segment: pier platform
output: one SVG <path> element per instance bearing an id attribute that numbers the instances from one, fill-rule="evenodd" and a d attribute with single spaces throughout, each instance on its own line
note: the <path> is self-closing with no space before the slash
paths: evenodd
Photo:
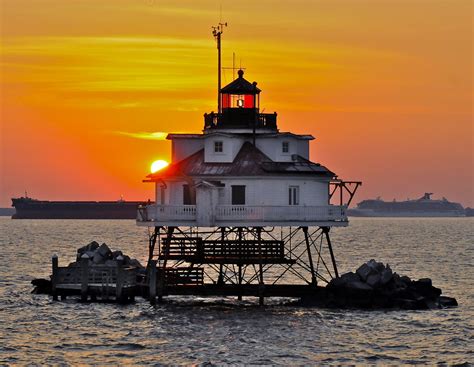
<path id="1" fill-rule="evenodd" d="M 254 284 L 204 284 L 200 285 L 181 285 L 167 286 L 162 289 L 163 296 L 179 295 L 188 296 L 232 296 L 255 297 L 279 297 L 298 298 L 310 296 L 317 297 L 324 288 L 316 286 L 310 285 L 282 284 L 270 284 L 266 285 Z"/>
<path id="2" fill-rule="evenodd" d="M 60 297 L 64 299 L 69 296 L 80 296 L 82 301 L 93 300 L 102 300 L 107 301 L 114 300 L 121 303 L 133 301 L 139 290 L 138 281 L 138 269 L 135 267 L 124 266 L 118 262 L 116 266 L 100 265 L 90 265 L 89 258 L 83 258 L 77 266 L 58 267 L 58 257 L 52 257 L 52 264 L 51 291 L 54 301 Z"/>

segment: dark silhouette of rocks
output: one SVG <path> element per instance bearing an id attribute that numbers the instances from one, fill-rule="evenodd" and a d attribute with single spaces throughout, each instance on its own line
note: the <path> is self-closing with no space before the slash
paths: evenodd
<path id="1" fill-rule="evenodd" d="M 34 287 L 32 293 L 37 294 L 51 294 L 52 290 L 52 287 L 51 280 L 43 279 L 33 279 L 31 282 Z"/>
<path id="2" fill-rule="evenodd" d="M 303 299 L 302 303 L 315 303 L 323 307 L 338 308 L 353 308 L 376 309 L 388 308 L 407 309 L 430 309 L 457 306 L 457 301 L 453 298 L 441 296 L 442 291 L 432 285 L 431 279 L 425 278 L 417 280 L 412 280 L 407 276 L 401 276 L 392 270 L 389 265 L 385 265 L 372 259 L 358 268 L 355 273 L 351 272 L 342 275 L 338 278 L 332 279 L 317 299 Z"/>
<path id="3" fill-rule="evenodd" d="M 69 266 L 77 266 L 81 260 L 82 257 L 85 253 L 89 259 L 89 266 L 98 265 L 118 266 L 116 265 L 119 258 L 124 266 L 132 266 L 144 269 L 144 268 L 139 261 L 130 257 L 119 250 L 113 251 L 104 243 L 101 245 L 95 241 L 93 241 L 87 245 L 82 247 L 77 250 L 76 262 L 70 263 Z"/>

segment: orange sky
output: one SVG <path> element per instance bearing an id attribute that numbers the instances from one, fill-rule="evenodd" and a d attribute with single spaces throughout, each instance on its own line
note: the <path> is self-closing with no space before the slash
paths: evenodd
<path id="1" fill-rule="evenodd" d="M 311 158 L 327 166 L 342 178 L 362 180 L 364 184 L 356 200 L 378 196 L 391 200 L 417 197 L 428 191 L 474 207 L 473 189 L 472 28 L 473 1 L 399 0 L 255 1 L 67 0 L 1 0 L 1 89 L 0 206 L 8 206 L 10 197 L 22 195 L 26 189 L 30 196 L 42 199 L 118 199 L 123 193 L 125 200 L 152 198 L 152 186 L 141 182 L 153 160 L 170 158 L 169 142 L 142 138 L 152 132 L 199 132 L 203 126 L 203 113 L 215 110 L 216 50 L 210 27 L 219 21 L 219 9 L 222 5 L 222 19 L 230 23 L 223 36 L 223 58 L 225 66 L 232 66 L 232 51 L 246 69 L 246 79 L 259 81 L 265 112 L 277 111 L 280 130 L 314 134 Z M 224 85 L 232 80 L 232 71 L 225 71 Z"/>

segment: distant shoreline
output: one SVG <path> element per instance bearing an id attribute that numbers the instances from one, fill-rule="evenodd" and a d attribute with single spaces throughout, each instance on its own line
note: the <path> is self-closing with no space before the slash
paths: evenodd
<path id="1" fill-rule="evenodd" d="M 11 215 L 15 214 L 15 208 L 0 208 L 0 216 L 13 216 Z"/>

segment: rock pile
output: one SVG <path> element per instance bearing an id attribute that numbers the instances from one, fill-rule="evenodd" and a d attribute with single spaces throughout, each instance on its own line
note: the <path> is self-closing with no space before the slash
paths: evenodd
<path id="1" fill-rule="evenodd" d="M 121 261 L 123 265 L 135 267 L 143 269 L 144 268 L 138 260 L 129 257 L 119 250 L 113 251 L 104 243 L 101 245 L 95 241 L 93 241 L 87 245 L 82 247 L 77 250 L 76 262 L 69 263 L 69 266 L 79 266 L 81 259 L 85 256 L 87 256 L 89 260 L 89 266 L 100 265 L 117 266 L 119 261 Z"/>
<path id="2" fill-rule="evenodd" d="M 453 306 L 457 306 L 456 299 L 441 296 L 442 290 L 432 286 L 432 280 L 427 278 L 412 281 L 408 276 L 401 276 L 392 270 L 389 265 L 385 265 L 372 259 L 358 268 L 355 273 L 351 272 L 344 274 L 338 278 L 331 280 L 325 290 L 325 306 L 329 307 L 352 308 L 390 308 L 413 309 L 429 309 Z"/>

